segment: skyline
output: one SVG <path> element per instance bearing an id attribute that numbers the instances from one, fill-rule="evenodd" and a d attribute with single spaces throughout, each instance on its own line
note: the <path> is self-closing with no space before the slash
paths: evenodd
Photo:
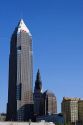
<path id="1" fill-rule="evenodd" d="M 35 84 L 36 74 L 38 67 L 40 70 L 43 87 L 45 88 L 44 90 L 47 88 L 54 92 L 57 98 L 58 104 L 58 111 L 60 111 L 60 104 L 62 100 L 63 96 L 78 97 L 82 97 L 83 77 L 83 41 L 83 17 L 82 12 L 83 14 L 83 10 L 82 6 L 83 6 L 82 0 L 78 1 L 79 0 L 71 0 L 69 1 L 63 0 L 63 3 L 61 0 L 57 1 L 52 0 L 51 2 L 46 0 L 47 1 L 40 1 L 36 0 L 36 2 L 31 1 L 27 1 L 25 0 L 21 2 L 19 7 L 19 0 L 17 2 L 16 0 L 11 2 L 10 0 L 4 5 L 4 0 L 3 0 L 0 5 L 0 15 L 2 15 L 0 26 L 0 48 L 1 46 L 0 52 L 0 56 L 2 57 L 0 61 L 0 73 L 1 77 L 0 80 L 1 84 L 0 89 L 0 112 L 4 112 L 6 111 L 6 107 L 8 91 L 8 64 L 9 58 L 10 42 L 11 36 L 20 18 L 23 18 L 26 24 L 29 28 L 33 37 L 33 58 L 34 68 L 33 85 Z"/>

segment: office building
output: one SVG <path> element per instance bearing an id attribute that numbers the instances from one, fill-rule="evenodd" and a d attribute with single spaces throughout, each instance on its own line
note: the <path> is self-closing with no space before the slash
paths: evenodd
<path id="1" fill-rule="evenodd" d="M 78 103 L 78 117 L 79 121 L 81 124 L 82 125 L 83 125 L 83 100 L 79 100 Z"/>
<path id="2" fill-rule="evenodd" d="M 67 123 L 76 123 L 78 120 L 78 100 L 79 102 L 80 98 L 65 98 L 64 96 L 62 103 L 61 107 L 62 105 L 62 112 L 64 116 L 66 124 Z"/>
<path id="3" fill-rule="evenodd" d="M 45 115 L 50 114 L 58 113 L 57 112 L 57 102 L 56 97 L 53 92 L 52 92 L 48 90 L 47 90 L 43 93 L 44 101 L 44 113 Z"/>
<path id="4" fill-rule="evenodd" d="M 21 121 L 25 121 L 31 118 L 33 110 L 33 84 L 32 86 L 33 80 L 33 66 L 32 43 L 32 36 L 29 30 L 22 19 L 21 19 L 12 35 L 11 40 L 10 47 L 9 64 L 9 81 L 8 96 L 7 113 L 7 120 L 13 121 L 16 120 Z"/>

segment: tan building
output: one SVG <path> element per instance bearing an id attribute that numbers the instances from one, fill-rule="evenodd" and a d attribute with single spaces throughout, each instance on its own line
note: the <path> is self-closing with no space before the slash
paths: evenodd
<path id="1" fill-rule="evenodd" d="M 76 123 L 78 120 L 78 100 L 79 102 L 80 98 L 65 98 L 64 96 L 61 106 L 62 106 L 61 109 L 62 107 L 62 112 L 64 116 L 66 124 L 67 123 Z"/>
<path id="2" fill-rule="evenodd" d="M 57 113 L 57 102 L 56 97 L 54 93 L 48 90 L 46 90 L 43 95 L 44 97 L 44 107 L 45 115 L 49 114 L 53 114 Z"/>
<path id="3" fill-rule="evenodd" d="M 82 125 L 83 125 L 83 100 L 79 100 L 78 103 L 78 112 L 79 110 L 78 115 L 79 121 L 80 121 Z"/>

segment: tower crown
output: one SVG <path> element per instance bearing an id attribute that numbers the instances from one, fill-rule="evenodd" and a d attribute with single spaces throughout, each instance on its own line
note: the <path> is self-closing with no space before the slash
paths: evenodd
<path id="1" fill-rule="evenodd" d="M 21 19 L 18 25 L 18 27 L 17 34 L 18 34 L 22 31 L 26 32 L 27 33 L 31 36 L 31 34 L 28 28 L 25 24 L 23 20 L 24 19 Z"/>
<path id="2" fill-rule="evenodd" d="M 38 70 L 35 83 L 35 89 L 36 91 L 40 91 L 41 93 L 42 89 L 42 83 L 40 73 L 39 68 Z"/>
<path id="3" fill-rule="evenodd" d="M 37 76 L 37 80 L 41 81 L 41 78 L 39 68 L 38 70 L 36 78 Z"/>

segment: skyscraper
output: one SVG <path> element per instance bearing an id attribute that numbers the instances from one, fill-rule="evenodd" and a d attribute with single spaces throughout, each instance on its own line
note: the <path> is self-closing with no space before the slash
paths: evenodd
<path id="1" fill-rule="evenodd" d="M 33 80 L 33 68 L 32 51 L 32 38 L 31 34 L 29 30 L 26 26 L 22 18 L 18 24 L 18 25 L 15 29 L 14 33 L 12 35 L 10 48 L 9 65 L 9 83 L 8 96 L 7 113 L 7 120 L 18 120 L 25 121 L 27 120 L 31 117 L 32 113 L 31 115 L 33 108 L 33 84 L 32 86 Z"/>

